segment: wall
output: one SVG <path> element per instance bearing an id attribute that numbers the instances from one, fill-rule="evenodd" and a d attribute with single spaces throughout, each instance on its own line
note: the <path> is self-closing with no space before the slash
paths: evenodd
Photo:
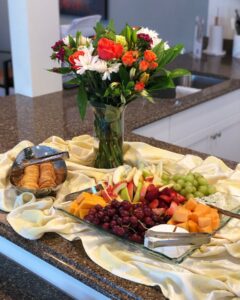
<path id="1" fill-rule="evenodd" d="M 220 24 L 223 26 L 224 30 L 224 38 L 231 39 L 233 38 L 233 31 L 231 28 L 230 21 L 232 17 L 235 17 L 235 9 L 238 9 L 240 14 L 240 0 L 209 0 L 209 5 L 208 12 L 209 10 L 208 17 L 208 31 L 209 33 L 209 28 L 214 22 L 214 18 L 217 13 L 218 8 L 219 10 Z"/>
<path id="2" fill-rule="evenodd" d="M 50 58 L 52 51 L 51 47 L 55 41 L 59 40 L 60 36 L 59 13 L 58 0 L 23 0 L 19 1 L 15 0 L 8 0 L 9 10 L 9 15 L 12 50 L 12 54 L 14 77 L 14 82 L 15 92 L 21 94 L 31 97 L 33 97 L 55 92 L 62 89 L 61 75 L 46 71 L 56 65 L 52 62 Z"/>
<path id="3" fill-rule="evenodd" d="M 7 0 L 0 0 L 0 50 L 10 50 L 10 38 L 8 22 L 9 22 L 8 17 L 8 11 Z"/>
<path id="4" fill-rule="evenodd" d="M 183 43 L 187 51 L 192 50 L 194 30 L 195 18 L 198 15 L 203 17 L 207 22 L 208 4 L 208 0 L 134 0 L 109 0 L 109 17 L 115 20 L 117 30 L 120 30 L 125 24 L 147 26 L 156 30 L 163 39 L 168 41 L 172 45 L 178 43 Z"/>

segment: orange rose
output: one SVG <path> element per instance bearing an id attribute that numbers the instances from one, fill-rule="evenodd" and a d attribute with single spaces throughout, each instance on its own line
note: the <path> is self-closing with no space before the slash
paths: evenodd
<path id="1" fill-rule="evenodd" d="M 100 40 L 99 38 L 98 44 L 97 51 L 100 58 L 104 60 L 110 60 L 116 58 L 118 58 L 117 59 L 121 57 L 123 53 L 123 47 L 120 43 L 116 43 L 113 41 L 106 38 L 101 38 Z"/>
<path id="2" fill-rule="evenodd" d="M 134 85 L 134 90 L 138 92 L 140 92 L 144 89 L 145 85 L 143 82 L 136 82 L 135 87 Z"/>
<path id="3" fill-rule="evenodd" d="M 139 64 L 139 70 L 143 72 L 144 72 L 149 68 L 149 64 L 146 60 L 142 60 Z"/>
<path id="4" fill-rule="evenodd" d="M 79 59 L 79 56 L 83 56 L 84 55 L 84 51 L 80 51 L 82 50 L 74 52 L 72 55 L 70 55 L 68 59 L 70 63 L 71 64 L 73 69 L 79 69 L 80 67 L 75 65 L 75 59 Z"/>
<path id="5" fill-rule="evenodd" d="M 154 61 L 150 63 L 149 64 L 149 68 L 150 70 L 154 70 L 158 67 L 158 63 Z"/>
<path id="6" fill-rule="evenodd" d="M 134 62 L 136 62 L 138 55 L 138 51 L 127 51 L 122 57 L 122 61 L 125 66 L 132 66 Z"/>
<path id="7" fill-rule="evenodd" d="M 149 62 L 152 62 L 156 60 L 157 58 L 156 54 L 152 51 L 150 50 L 146 50 L 144 53 L 144 59 Z"/>

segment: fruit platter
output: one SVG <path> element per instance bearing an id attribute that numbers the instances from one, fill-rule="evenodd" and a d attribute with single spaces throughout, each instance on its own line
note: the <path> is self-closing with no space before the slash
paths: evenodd
<path id="1" fill-rule="evenodd" d="M 56 207 L 81 222 L 100 231 L 101 233 L 113 235 L 138 248 L 152 254 L 160 256 L 165 259 L 180 262 L 197 248 L 202 245 L 189 243 L 182 246 L 180 251 L 175 251 L 174 255 L 167 254 L 173 252 L 172 248 L 180 248 L 177 246 L 161 247 L 164 249 L 146 247 L 146 239 L 147 233 L 162 225 L 165 231 L 166 226 L 174 228 L 173 232 L 181 231 L 195 237 L 210 236 L 223 226 L 230 218 L 220 214 L 217 208 L 209 204 L 216 193 L 216 188 L 208 182 L 204 176 L 195 172 L 189 172 L 185 174 L 177 174 L 171 175 L 163 171 L 162 164 L 150 165 L 138 168 L 126 165 L 118 167 L 113 173 L 107 175 L 98 185 L 88 189 L 70 194 L 65 197 L 65 201 Z M 168 237 L 171 238 L 171 230 Z"/>

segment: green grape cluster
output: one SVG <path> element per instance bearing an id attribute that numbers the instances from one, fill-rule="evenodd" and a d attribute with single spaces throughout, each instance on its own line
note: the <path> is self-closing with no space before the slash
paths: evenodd
<path id="1" fill-rule="evenodd" d="M 212 185 L 209 184 L 205 178 L 201 174 L 197 173 L 193 173 L 189 172 L 189 173 L 185 175 L 177 174 L 170 176 L 164 173 L 162 176 L 162 180 L 164 184 L 173 184 L 173 189 L 188 199 L 191 198 L 199 198 L 210 195 L 216 193 L 216 188 Z"/>

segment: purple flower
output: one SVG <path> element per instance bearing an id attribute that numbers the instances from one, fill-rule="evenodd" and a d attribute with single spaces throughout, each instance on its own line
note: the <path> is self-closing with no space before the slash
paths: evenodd
<path id="1" fill-rule="evenodd" d="M 56 54 L 56 58 L 59 60 L 63 62 L 64 60 L 65 51 L 64 48 L 60 48 L 58 52 Z"/>
<path id="2" fill-rule="evenodd" d="M 51 48 L 54 50 L 52 51 L 59 51 L 62 47 L 63 45 L 64 47 L 64 42 L 61 40 L 57 41 Z"/>
<path id="3" fill-rule="evenodd" d="M 137 36 L 138 38 L 143 40 L 151 45 L 153 42 L 152 38 L 148 35 L 148 34 L 141 33 L 137 34 Z"/>

